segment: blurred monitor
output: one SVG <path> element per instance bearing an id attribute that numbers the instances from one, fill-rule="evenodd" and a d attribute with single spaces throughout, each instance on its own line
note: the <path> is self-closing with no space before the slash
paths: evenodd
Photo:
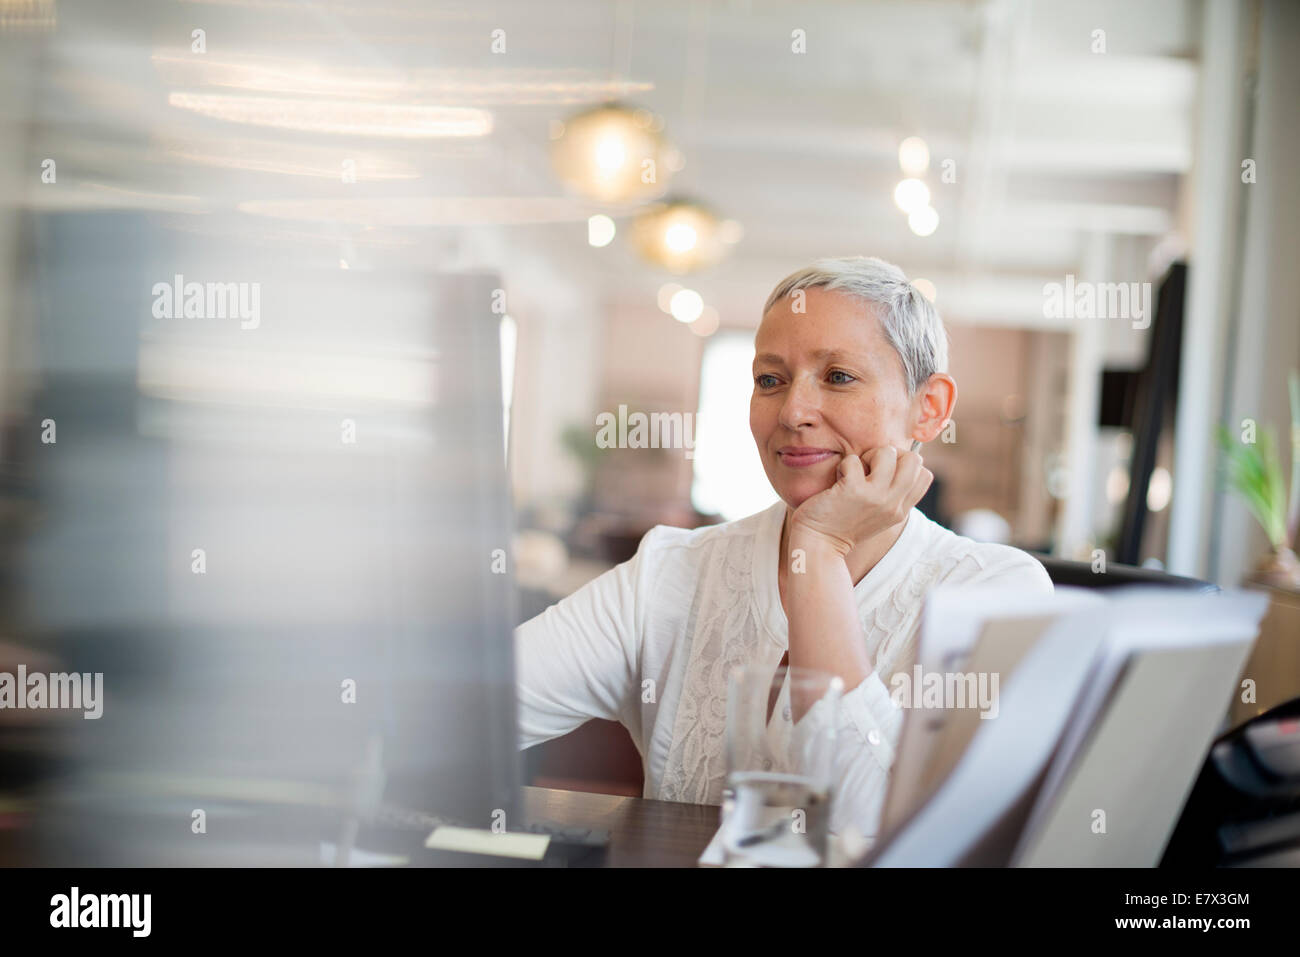
<path id="1" fill-rule="evenodd" d="M 516 815 L 519 781 L 512 650 L 511 517 L 504 454 L 497 276 L 396 273 L 326 267 L 292 253 L 207 232 L 173 229 L 146 214 L 112 212 L 40 216 L 33 258 L 39 298 L 35 348 L 39 379 L 26 453 L 39 519 L 20 562 L 27 645 L 55 658 L 61 671 L 104 674 L 102 718 L 62 720 L 42 732 L 39 745 L 48 756 L 39 826 L 41 864 L 315 863 L 353 810 L 376 797 L 478 826 Z M 36 435 L 43 421 L 56 422 L 57 442 L 43 444 Z"/>

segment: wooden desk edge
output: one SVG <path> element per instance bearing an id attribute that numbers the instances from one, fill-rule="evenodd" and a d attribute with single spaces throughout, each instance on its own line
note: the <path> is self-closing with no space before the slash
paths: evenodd
<path id="1" fill-rule="evenodd" d="M 611 835 L 606 853 L 605 867 L 694 867 L 719 826 L 719 810 L 716 806 L 690 804 L 608 794 L 550 789 L 524 786 L 521 795 L 526 821 L 607 830 Z"/>

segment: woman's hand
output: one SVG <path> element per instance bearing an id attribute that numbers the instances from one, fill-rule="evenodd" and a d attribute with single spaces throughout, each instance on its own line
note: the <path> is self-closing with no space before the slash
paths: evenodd
<path id="1" fill-rule="evenodd" d="M 796 537 L 824 541 L 842 556 L 846 556 L 854 547 L 902 521 L 928 490 L 934 475 L 923 467 L 921 456 L 914 452 L 901 452 L 893 446 L 883 446 L 858 456 L 846 455 L 841 459 L 836 483 L 830 488 L 810 497 L 794 511 L 790 530 L 792 544 Z"/>

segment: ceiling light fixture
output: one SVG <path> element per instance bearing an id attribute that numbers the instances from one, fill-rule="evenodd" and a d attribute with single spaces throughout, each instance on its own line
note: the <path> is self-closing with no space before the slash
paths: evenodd
<path id="1" fill-rule="evenodd" d="M 691 272 L 718 263 L 728 251 L 719 220 L 710 210 L 692 201 L 678 200 L 654 206 L 639 214 L 634 222 L 632 235 L 633 243 L 639 254 L 649 262 L 677 273 Z"/>
<path id="2" fill-rule="evenodd" d="M 632 203 L 650 201 L 664 194 L 671 171 L 666 158 L 668 149 L 655 128 L 657 119 L 649 111 L 633 109 L 620 104 L 608 104 L 579 114 L 559 125 L 550 146 L 554 171 L 570 189 L 585 197 L 611 203 Z"/>
<path id="3" fill-rule="evenodd" d="M 493 129 L 492 115 L 482 109 L 444 106 L 350 102 L 227 94 L 172 92 L 168 98 L 169 105 L 215 119 L 257 126 L 308 132 L 404 139 L 487 136 Z"/>

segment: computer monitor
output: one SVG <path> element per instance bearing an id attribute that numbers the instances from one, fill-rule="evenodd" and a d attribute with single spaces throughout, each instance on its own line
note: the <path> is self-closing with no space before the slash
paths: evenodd
<path id="1" fill-rule="evenodd" d="M 172 229 L 143 213 L 42 215 L 36 261 L 40 304 L 36 332 L 41 389 L 34 395 L 26 457 L 41 518 L 23 549 L 24 644 L 53 657 L 60 671 L 104 675 L 101 718 L 62 717 L 40 734 L 50 761 L 39 820 L 41 864 L 319 863 L 342 818 L 377 798 L 475 826 L 517 821 L 519 780 L 513 663 L 512 520 L 503 445 L 498 276 L 323 268 L 298 251 L 250 246 L 215 230 Z M 39 424 L 56 422 L 57 442 L 41 443 Z"/>

